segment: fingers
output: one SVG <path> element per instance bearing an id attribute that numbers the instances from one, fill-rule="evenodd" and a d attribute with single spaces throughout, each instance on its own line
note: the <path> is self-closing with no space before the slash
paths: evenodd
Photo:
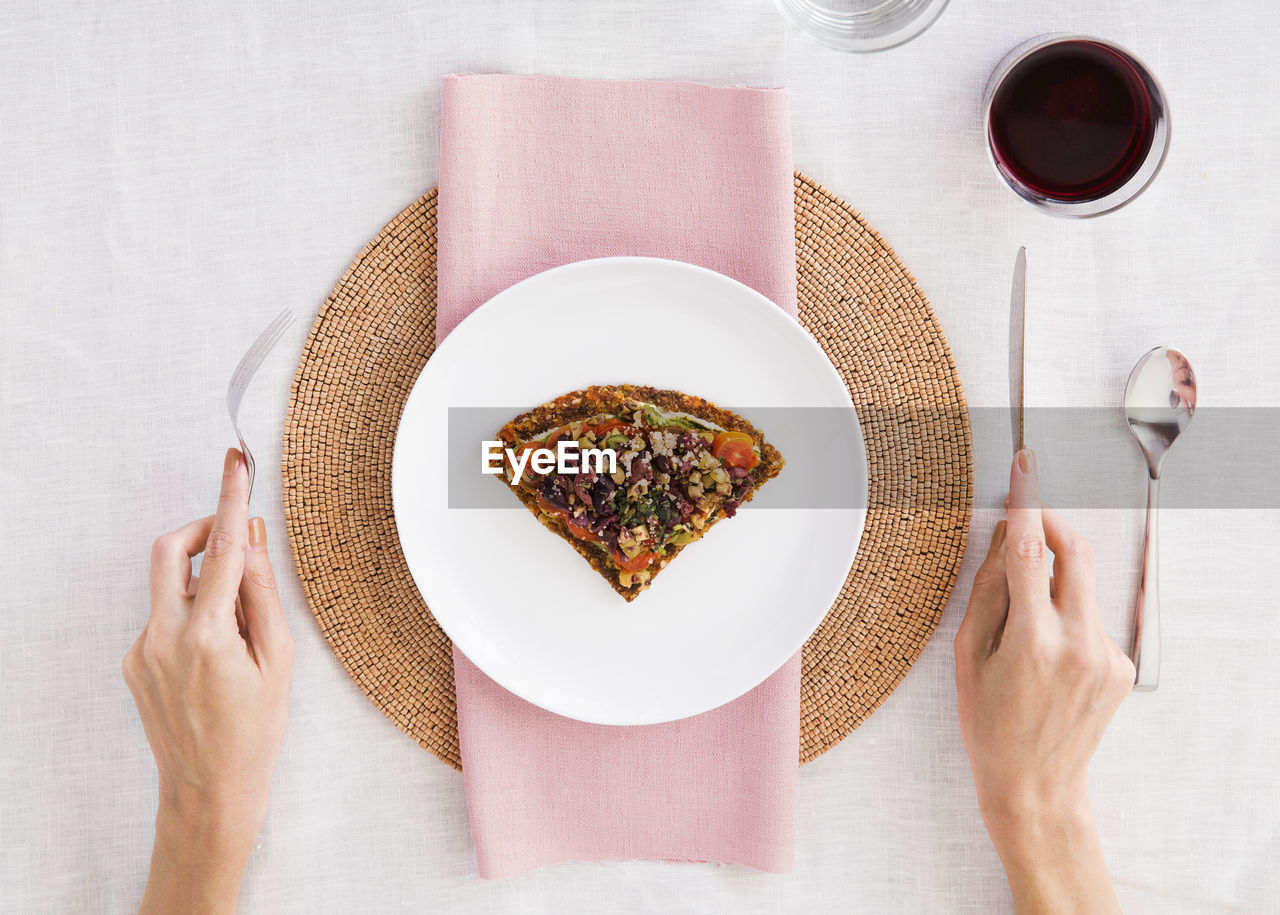
<path id="1" fill-rule="evenodd" d="M 192 579 L 191 559 L 204 550 L 213 522 L 213 515 L 189 523 L 174 531 L 162 535 L 153 543 L 150 571 L 150 592 L 153 617 L 158 611 L 163 613 L 181 605 L 173 597 L 190 597 L 195 589 L 188 591 L 188 584 Z"/>
<path id="2" fill-rule="evenodd" d="M 227 450 L 218 507 L 205 546 L 205 553 L 201 569 L 199 594 L 195 603 L 196 612 L 211 613 L 230 613 L 238 591 L 244 568 L 247 520 L 248 479 L 243 457 L 235 448 Z"/>
<path id="3" fill-rule="evenodd" d="M 260 665 L 264 660 L 269 663 L 286 662 L 292 657 L 292 639 L 282 609 L 267 548 L 265 522 L 257 516 L 250 522 L 248 532 L 249 545 L 243 579 L 240 586 L 239 595 L 250 648 Z"/>
<path id="4" fill-rule="evenodd" d="M 1053 565 L 1056 603 L 1062 612 L 1092 612 L 1096 610 L 1096 586 L 1094 554 L 1089 541 L 1076 531 L 1058 511 L 1046 508 L 1042 510 L 1042 521 L 1047 545 L 1054 555 Z"/>
<path id="5" fill-rule="evenodd" d="M 1005 561 L 1006 522 L 1002 520 L 996 525 L 989 551 L 975 577 L 965 617 L 957 634 L 955 645 L 958 659 L 963 655 L 972 660 L 985 660 L 996 647 L 1008 613 L 1009 599 Z"/>
<path id="6" fill-rule="evenodd" d="M 1048 605 L 1051 569 L 1042 518 L 1038 476 L 1034 452 L 1025 448 L 1017 453 L 1011 469 L 1006 555 L 1011 614 L 1026 609 L 1033 612 Z"/>

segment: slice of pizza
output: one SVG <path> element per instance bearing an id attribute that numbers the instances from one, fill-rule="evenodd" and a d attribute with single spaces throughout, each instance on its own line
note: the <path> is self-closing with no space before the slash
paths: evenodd
<path id="1" fill-rule="evenodd" d="M 760 486 L 780 472 L 785 460 L 748 421 L 705 400 L 675 391 L 628 385 L 608 385 L 571 392 L 514 418 L 498 433 L 506 455 L 501 478 L 544 525 L 563 538 L 628 601 L 634 600 L 675 556 L 752 498 Z"/>

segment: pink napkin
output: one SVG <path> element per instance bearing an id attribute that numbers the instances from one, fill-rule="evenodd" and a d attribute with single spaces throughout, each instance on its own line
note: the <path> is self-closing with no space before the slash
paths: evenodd
<path id="1" fill-rule="evenodd" d="M 605 255 L 649 255 L 691 262 L 732 276 L 796 315 L 792 163 L 786 91 L 713 87 L 671 82 L 610 82 L 541 77 L 455 76 L 444 79 L 438 219 L 438 336 L 443 338 L 473 309 L 518 280 L 565 263 Z M 800 661 L 798 654 L 751 693 L 703 715 L 659 725 L 617 728 L 574 721 L 536 707 L 497 685 L 454 647 L 460 744 L 474 841 L 481 877 L 507 877 L 563 860 L 649 859 L 737 863 L 776 873 L 791 870 L 798 760 Z"/>

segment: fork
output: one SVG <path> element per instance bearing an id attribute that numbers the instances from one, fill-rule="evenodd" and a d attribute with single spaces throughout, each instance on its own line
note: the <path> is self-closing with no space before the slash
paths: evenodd
<path id="1" fill-rule="evenodd" d="M 249 482 L 249 493 L 251 497 L 255 471 L 255 462 L 242 434 L 239 424 L 240 405 L 249 386 L 266 357 L 284 334 L 295 322 L 295 317 L 289 309 L 284 309 L 271 323 L 255 341 L 238 364 L 229 383 L 227 393 L 227 406 L 236 435 L 247 466 Z"/>

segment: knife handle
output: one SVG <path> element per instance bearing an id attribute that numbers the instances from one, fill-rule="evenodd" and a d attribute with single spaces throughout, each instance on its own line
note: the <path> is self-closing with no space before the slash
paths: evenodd
<path id="1" fill-rule="evenodd" d="M 1135 668 L 1134 690 L 1151 691 L 1158 687 L 1160 668 L 1160 613 L 1158 593 L 1158 516 L 1159 481 L 1157 476 L 1149 475 L 1143 551 L 1143 563 L 1136 605 L 1134 639 L 1132 657 Z"/>

